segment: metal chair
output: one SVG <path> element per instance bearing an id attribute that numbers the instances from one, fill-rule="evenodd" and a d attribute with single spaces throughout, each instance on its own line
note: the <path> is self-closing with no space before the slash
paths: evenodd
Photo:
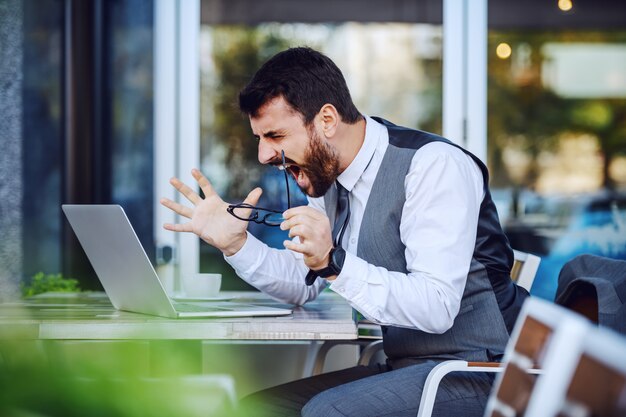
<path id="1" fill-rule="evenodd" d="M 559 365 L 553 367 L 556 372 L 550 373 L 546 372 L 536 389 L 537 393 L 531 398 L 527 414 L 540 416 L 587 417 L 591 416 L 614 417 L 626 415 L 626 360 L 626 338 L 604 328 L 599 328 L 591 330 L 578 349 L 569 345 L 575 351 L 573 355 L 568 355 L 572 360 L 567 364 L 559 354 Z"/>
<path id="2" fill-rule="evenodd" d="M 508 416 L 522 416 L 526 414 L 531 397 L 538 385 L 541 375 L 549 370 L 549 365 L 555 362 L 555 356 L 560 354 L 566 356 L 568 352 L 568 344 L 576 344 L 584 338 L 592 327 L 592 323 L 577 314 L 544 300 L 529 298 L 525 302 L 505 352 L 504 360 L 496 372 L 499 372 L 486 407 L 485 416 L 497 417 Z"/>
<path id="3" fill-rule="evenodd" d="M 507 346 L 503 371 L 497 378 L 485 412 L 485 417 L 590 417 L 614 417 L 626 415 L 626 360 L 626 338 L 612 331 L 597 326 L 582 316 L 564 308 L 538 299 L 528 299 L 524 307 L 523 314 L 526 321 L 532 319 L 535 323 L 526 335 L 517 333 L 517 340 Z M 535 375 L 528 372 L 535 368 L 542 369 Z"/>

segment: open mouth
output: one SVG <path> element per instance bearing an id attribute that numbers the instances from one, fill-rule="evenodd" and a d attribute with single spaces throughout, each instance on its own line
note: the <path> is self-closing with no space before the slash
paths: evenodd
<path id="1" fill-rule="evenodd" d="M 301 168 L 294 164 L 288 163 L 284 165 L 284 169 L 288 170 L 286 171 L 295 179 L 296 183 L 303 173 L 301 169 Z M 283 166 L 281 165 L 276 166 L 281 170 L 283 170 Z"/>
<path id="2" fill-rule="evenodd" d="M 291 174 L 295 181 L 297 182 L 301 175 L 302 175 L 302 171 L 299 166 L 294 165 L 290 165 L 292 166 L 287 167 L 287 171 Z"/>

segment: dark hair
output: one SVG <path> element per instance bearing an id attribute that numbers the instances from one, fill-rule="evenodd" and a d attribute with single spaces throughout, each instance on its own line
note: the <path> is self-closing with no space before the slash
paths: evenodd
<path id="1" fill-rule="evenodd" d="M 343 122 L 350 124 L 354 124 L 360 119 L 361 115 L 352 101 L 349 91 L 342 73 L 332 60 L 319 52 L 307 47 L 297 47 L 280 52 L 268 60 L 256 73 L 248 84 L 239 94 L 239 106 L 241 111 L 255 118 L 260 108 L 272 99 L 281 96 L 290 104 L 292 108 L 303 115 L 305 124 L 309 125 L 324 104 L 332 104 L 337 110 Z"/>

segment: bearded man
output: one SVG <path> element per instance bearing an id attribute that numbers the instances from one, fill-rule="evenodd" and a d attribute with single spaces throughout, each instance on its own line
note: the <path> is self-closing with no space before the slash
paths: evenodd
<path id="1" fill-rule="evenodd" d="M 278 300 L 299 305 L 316 298 L 326 286 L 338 293 L 369 320 L 381 324 L 387 363 L 368 367 L 357 367 L 300 380 L 254 394 L 243 401 L 242 410 L 256 416 L 415 416 L 427 373 L 442 360 L 492 361 L 500 359 L 526 293 L 509 279 L 514 255 L 501 228 L 488 186 L 488 170 L 477 157 L 440 136 L 395 125 L 383 119 L 362 115 L 354 105 L 342 73 L 328 57 L 309 48 L 292 48 L 273 56 L 258 71 L 239 95 L 240 109 L 248 116 L 257 145 L 259 163 L 285 167 L 308 198 L 309 205 L 287 209 L 278 220 L 291 239 L 284 242 L 285 250 L 271 249 L 247 232 L 247 216 L 260 214 L 254 207 L 263 191 L 258 188 L 250 192 L 237 214 L 213 190 L 208 180 L 197 170 L 191 171 L 205 195 L 204 200 L 176 178 L 171 183 L 194 204 L 192 209 L 165 199 L 161 203 L 191 220 L 186 224 L 164 225 L 169 231 L 192 232 L 221 251 L 242 279 Z M 488 374 L 475 373 L 443 379 L 435 406 L 435 416 L 481 416 L 493 381 Z"/>

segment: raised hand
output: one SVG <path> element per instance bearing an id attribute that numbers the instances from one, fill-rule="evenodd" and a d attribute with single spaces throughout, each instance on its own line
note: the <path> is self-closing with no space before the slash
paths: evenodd
<path id="1" fill-rule="evenodd" d="M 325 213 L 308 206 L 300 206 L 288 210 L 283 213 L 285 220 L 280 226 L 282 230 L 289 230 L 289 237 L 299 236 L 299 243 L 288 240 L 284 242 L 286 248 L 303 254 L 305 263 L 310 269 L 317 270 L 328 266 L 329 254 L 333 247 L 332 234 L 329 220 Z"/>
<path id="2" fill-rule="evenodd" d="M 159 203 L 191 221 L 186 223 L 170 224 L 163 224 L 166 230 L 178 232 L 190 232 L 195 234 L 203 240 L 221 251 L 228 256 L 233 255 L 243 246 L 246 240 L 246 234 L 247 222 L 236 219 L 227 212 L 228 203 L 224 202 L 216 192 L 206 177 L 198 169 L 193 169 L 191 173 L 205 195 L 204 199 L 177 178 L 172 178 L 170 182 L 183 196 L 193 204 L 191 208 L 165 198 L 161 199 Z M 250 192 L 244 202 L 255 206 L 263 192 L 259 187 Z"/>

